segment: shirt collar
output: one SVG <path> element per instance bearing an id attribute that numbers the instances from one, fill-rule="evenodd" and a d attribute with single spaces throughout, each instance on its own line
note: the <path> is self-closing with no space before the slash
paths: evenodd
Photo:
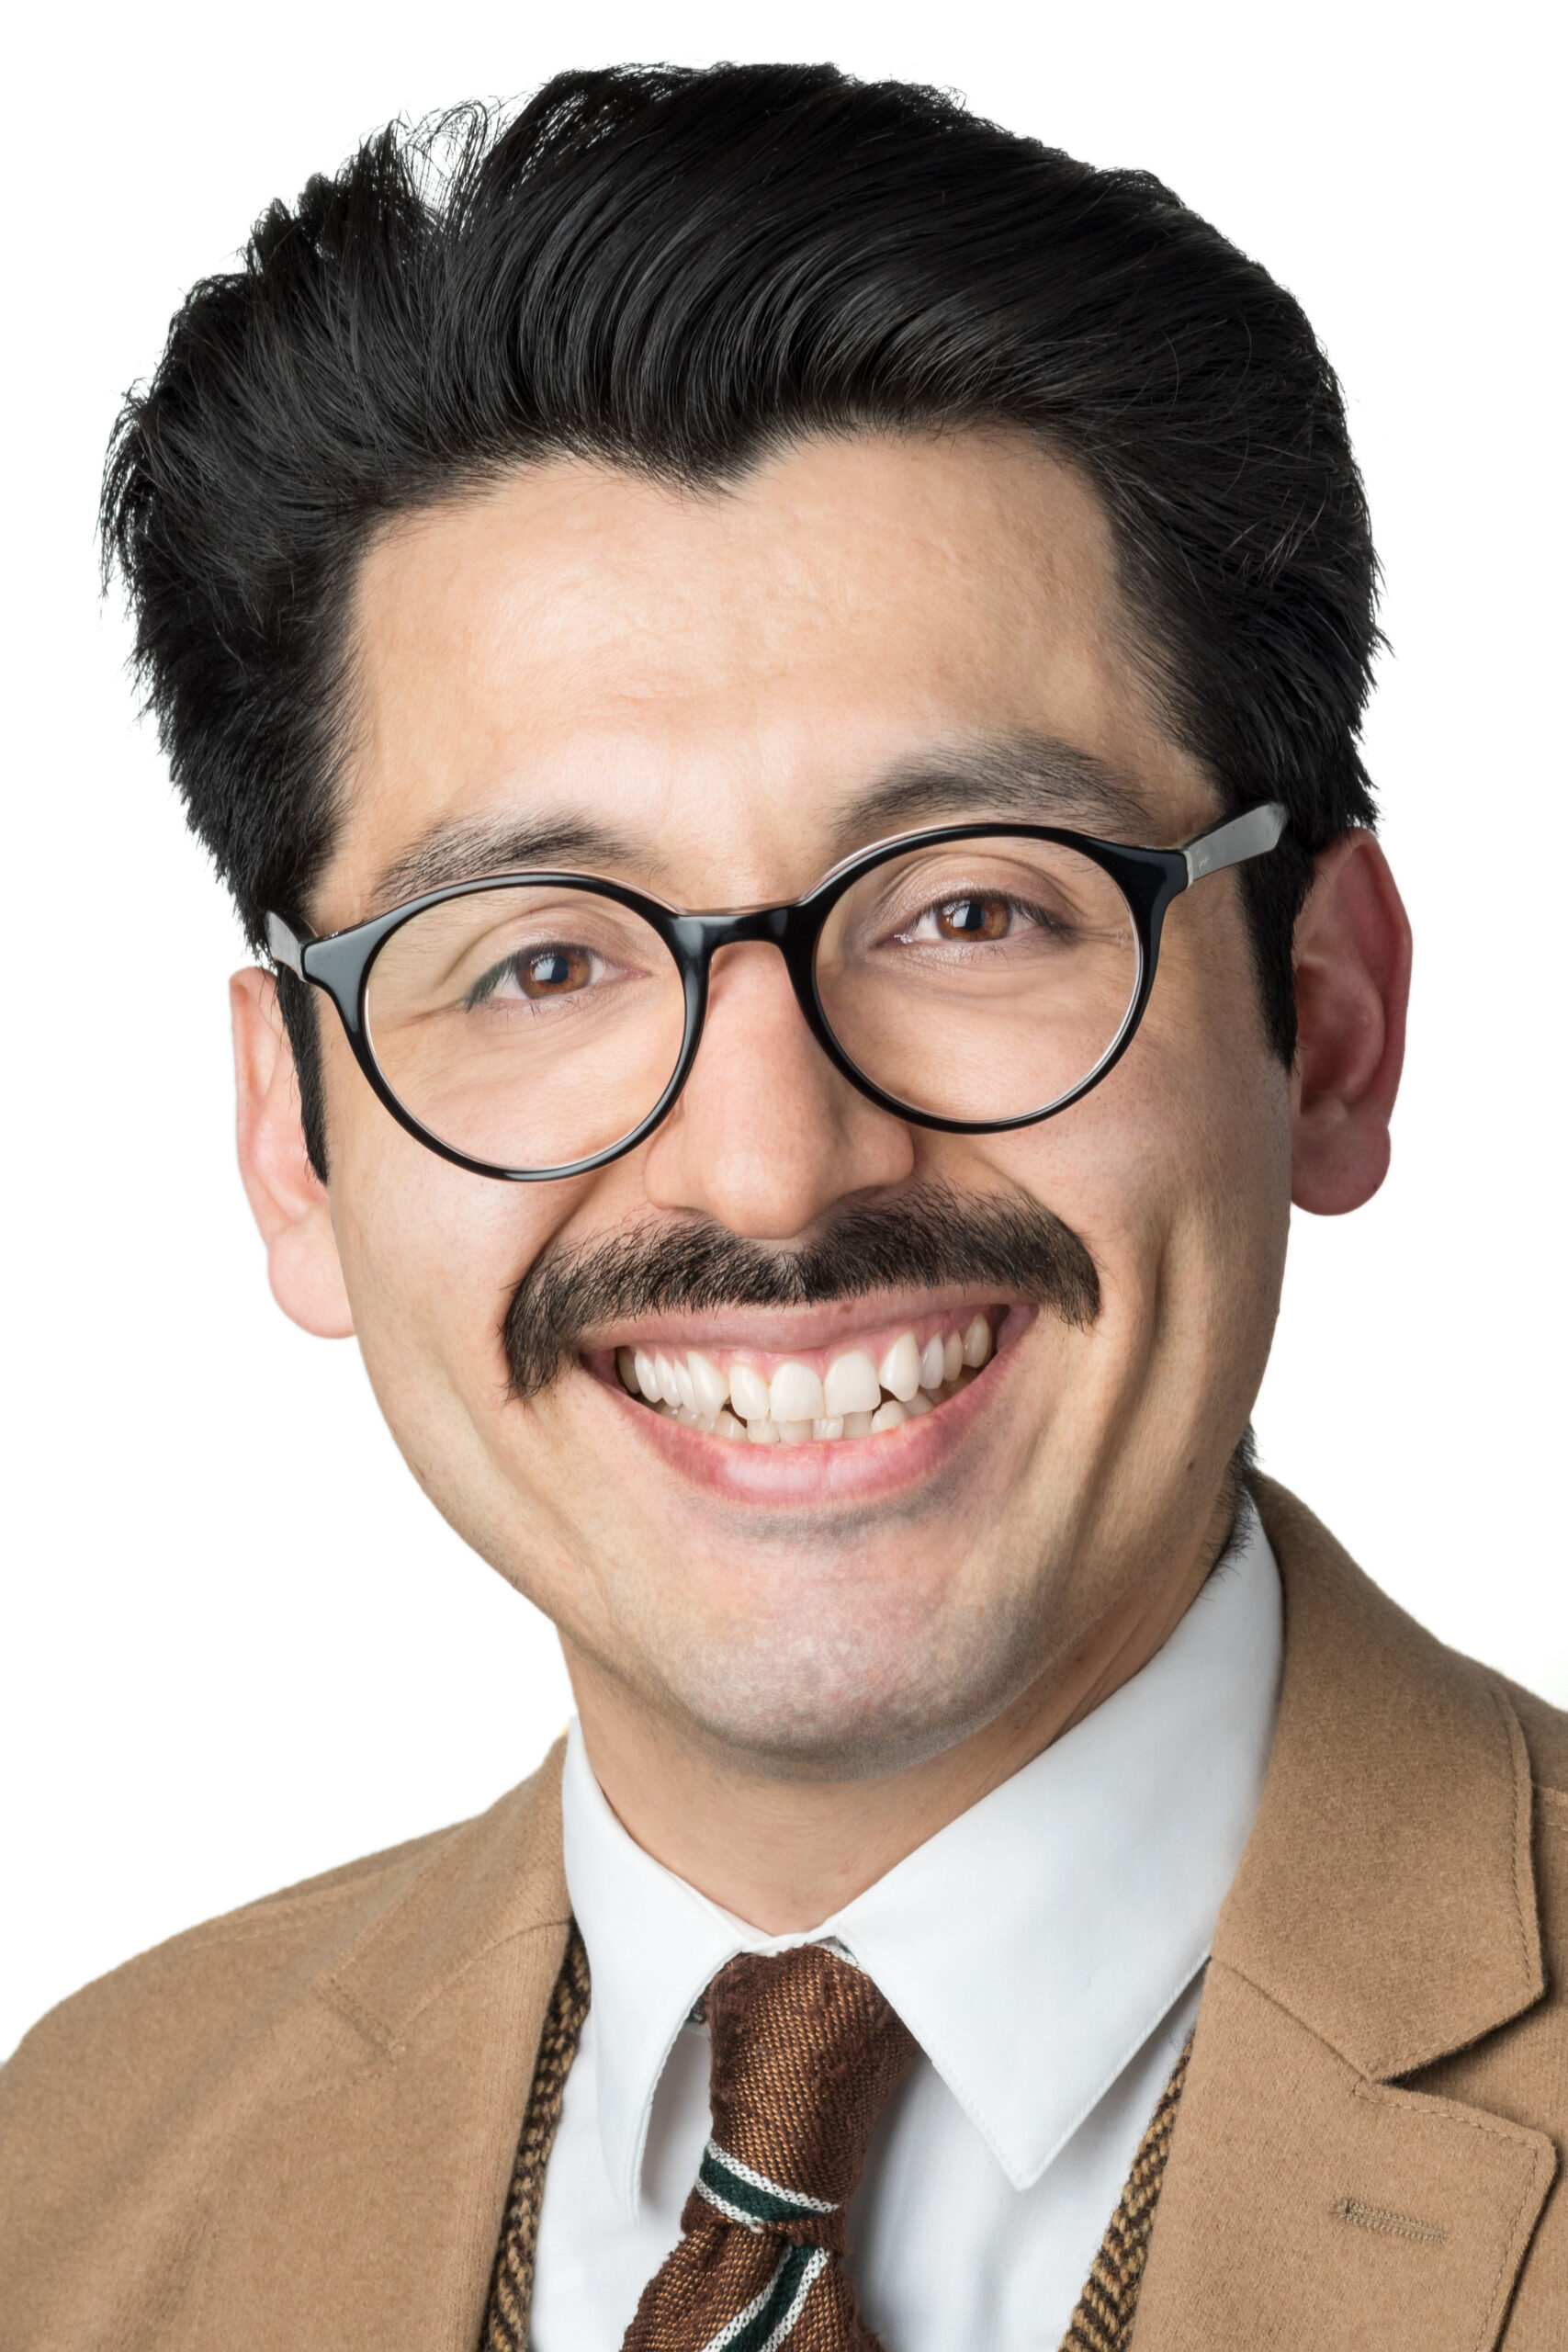
<path id="1" fill-rule="evenodd" d="M 637 2211 L 644 2144 L 655 2091 L 673 2041 L 711 1979 L 733 1954 L 835 1937 L 874 1979 L 1017 2188 L 1041 2175 L 1206 1962 L 1213 1929 L 1256 1815 L 1274 1727 L 1282 1638 L 1279 1571 L 1251 1509 L 1241 1544 L 1212 1577 L 1156 1658 L 1074 1728 L 807 1937 L 766 1938 L 723 1911 L 636 1846 L 602 1796 L 574 1721 L 563 1779 L 564 1868 L 592 1973 L 600 2138 L 611 2183 L 628 2215 Z"/>

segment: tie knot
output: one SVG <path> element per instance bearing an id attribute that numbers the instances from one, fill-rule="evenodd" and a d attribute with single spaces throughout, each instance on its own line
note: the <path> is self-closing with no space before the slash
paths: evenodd
<path id="1" fill-rule="evenodd" d="M 916 2052 L 915 2041 L 866 1974 L 819 1945 L 808 1944 L 775 1955 L 741 1955 L 725 1966 L 709 1987 L 705 2007 L 710 2035 L 713 2135 L 704 2166 L 701 2193 L 732 2220 L 782 2231 L 799 2242 L 840 2243 L 843 2210 L 857 2185 L 869 2144 L 886 2103 Z"/>

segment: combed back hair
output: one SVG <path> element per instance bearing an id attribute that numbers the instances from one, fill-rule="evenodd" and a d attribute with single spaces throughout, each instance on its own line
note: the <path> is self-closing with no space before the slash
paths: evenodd
<path id="1" fill-rule="evenodd" d="M 1290 810 L 1284 847 L 1243 873 L 1266 1023 L 1280 1055 L 1294 1051 L 1292 934 L 1317 850 L 1374 813 L 1357 741 L 1375 646 L 1376 560 L 1337 382 L 1298 303 L 1149 174 L 1096 168 L 979 119 L 931 88 L 852 80 L 828 65 L 617 68 L 558 75 L 518 111 L 468 105 L 419 128 L 393 123 L 258 221 L 238 268 L 198 283 L 178 311 L 155 374 L 124 406 L 107 458 L 102 514 L 106 564 L 121 570 L 136 613 L 136 662 L 190 820 L 231 889 L 254 946 L 269 909 L 309 927 L 312 888 L 333 849 L 345 740 L 350 596 L 367 543 L 386 522 L 557 454 L 608 461 L 670 483 L 724 486 L 797 436 L 1016 425 L 1082 471 L 1105 506 L 1133 638 L 1168 728 L 1203 765 L 1226 812 L 1274 797 Z M 310 991 L 283 973 L 283 1004 L 300 1071 L 311 1157 L 324 1170 L 324 1136 Z"/>

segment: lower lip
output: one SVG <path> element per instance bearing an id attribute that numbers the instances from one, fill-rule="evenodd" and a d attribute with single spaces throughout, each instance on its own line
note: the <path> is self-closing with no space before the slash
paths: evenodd
<path id="1" fill-rule="evenodd" d="M 773 1506 L 808 1503 L 859 1502 L 907 1489 L 931 1476 L 952 1456 L 997 1395 L 1010 1365 L 1013 1344 L 1033 1317 L 1032 1310 L 1013 1308 L 1004 1317 L 989 1362 L 953 1397 L 891 1430 L 863 1438 L 763 1446 L 711 1437 L 631 1398 L 612 1372 L 597 1380 L 624 1419 L 667 1464 L 685 1478 L 731 1500 Z"/>

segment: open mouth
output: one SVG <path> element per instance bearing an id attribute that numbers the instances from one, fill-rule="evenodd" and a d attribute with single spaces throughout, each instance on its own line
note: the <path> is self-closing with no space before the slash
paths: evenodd
<path id="1" fill-rule="evenodd" d="M 1005 1306 L 937 1317 L 891 1331 L 872 1332 L 831 1349 L 778 1357 L 743 1349 L 622 1345 L 615 1351 L 615 1370 L 626 1391 L 646 1408 L 720 1440 L 764 1445 L 826 1444 L 885 1435 L 948 1401 L 970 1385 L 993 1354 Z"/>

